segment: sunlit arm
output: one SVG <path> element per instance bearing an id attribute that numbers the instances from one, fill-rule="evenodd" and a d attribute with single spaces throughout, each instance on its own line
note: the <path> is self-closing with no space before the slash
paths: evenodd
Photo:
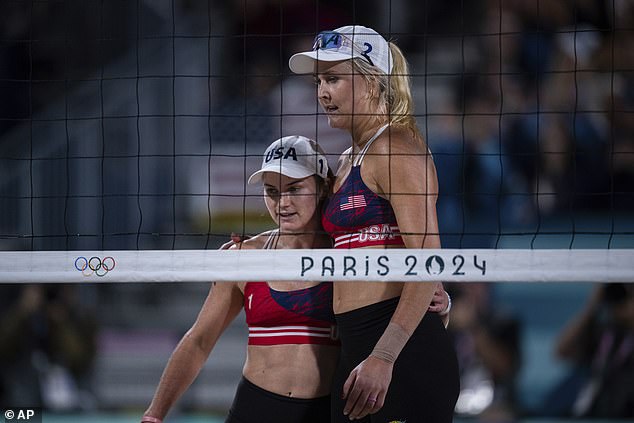
<path id="1" fill-rule="evenodd" d="M 144 414 L 163 419 L 170 409 L 192 383 L 199 373 L 220 336 L 241 310 L 243 303 L 243 296 L 236 283 L 214 283 L 195 322 L 180 341 L 172 354 L 162 375 L 151 404 Z"/>
<path id="2" fill-rule="evenodd" d="M 430 154 L 422 147 L 415 144 L 410 140 L 393 136 L 389 143 L 383 143 L 378 160 L 382 161 L 381 166 L 375 167 L 375 178 L 383 194 L 390 202 L 394 211 L 404 243 L 407 248 L 440 248 L 440 242 L 436 210 L 436 202 L 438 194 L 438 186 L 435 167 Z M 398 325 L 411 335 L 422 319 L 430 304 L 437 286 L 435 283 L 413 283 L 404 283 L 400 300 L 391 322 Z"/>

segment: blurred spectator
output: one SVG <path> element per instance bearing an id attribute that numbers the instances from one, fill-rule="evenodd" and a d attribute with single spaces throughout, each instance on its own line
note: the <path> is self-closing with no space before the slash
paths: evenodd
<path id="1" fill-rule="evenodd" d="M 546 402 L 544 414 L 555 416 L 568 416 L 588 418 L 634 418 L 634 284 L 618 284 L 598 285 L 583 309 L 571 319 L 560 335 L 556 347 L 556 353 L 558 357 L 572 362 L 574 366 L 570 374 L 553 389 Z"/>
<path id="2" fill-rule="evenodd" d="M 56 411 L 66 411 L 90 408 L 93 401 L 90 393 L 90 376 L 96 348 L 96 326 L 94 316 L 82 308 L 77 300 L 75 287 L 71 285 L 47 285 L 2 286 L 0 324 L 0 404 L 7 406 L 18 406 L 41 407 Z"/>
<path id="3" fill-rule="evenodd" d="M 519 414 L 515 385 L 521 362 L 520 345 L 520 325 L 518 319 L 499 309 L 488 301 L 488 285 L 471 283 L 463 285 L 450 284 L 453 304 L 450 323 L 448 328 L 454 339 L 459 361 L 461 379 L 461 391 L 456 407 L 456 414 L 465 417 L 476 417 L 482 421 L 495 422 L 512 420 Z"/>
<path id="4" fill-rule="evenodd" d="M 465 142 L 470 145 L 475 163 L 465 162 L 465 181 L 484 181 L 486 185 L 474 190 L 468 208 L 482 216 L 488 216 L 487 206 L 499 201 L 500 216 L 516 224 L 529 223 L 534 210 L 523 201 L 509 203 L 509 196 L 518 200 L 535 199 L 540 215 L 553 215 L 580 210 L 606 210 L 609 203 L 613 209 L 625 209 L 634 202 L 630 182 L 634 173 L 631 163 L 632 140 L 629 117 L 632 101 L 632 79 L 625 70 L 631 68 L 632 49 L 627 47 L 634 16 L 632 3 L 586 0 L 573 3 L 554 2 L 539 4 L 532 0 L 513 0 L 501 6 L 498 2 L 483 2 L 485 14 L 477 33 L 484 35 L 464 41 L 473 43 L 478 54 L 462 56 L 467 83 L 462 82 L 453 87 L 460 99 L 473 107 L 463 110 L 465 124 L 474 119 L 494 123 L 484 144 L 469 136 L 469 127 L 463 124 Z"/>

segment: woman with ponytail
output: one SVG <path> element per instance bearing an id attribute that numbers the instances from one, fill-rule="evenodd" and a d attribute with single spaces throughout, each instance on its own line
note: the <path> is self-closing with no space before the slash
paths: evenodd
<path id="1" fill-rule="evenodd" d="M 288 64 L 293 73 L 314 74 L 319 102 L 331 126 L 349 132 L 352 146 L 341 155 L 331 196 L 323 208 L 322 225 L 330 235 L 336 248 L 440 248 L 436 210 L 438 183 L 433 159 L 415 122 L 407 61 L 398 47 L 370 28 L 356 25 L 318 33 L 312 50 L 294 54 Z M 459 380 L 456 354 L 442 321 L 443 316 L 428 308 L 439 284 L 384 282 L 340 282 L 334 284 L 333 306 L 341 343 L 341 354 L 332 389 L 332 423 L 359 419 L 366 422 L 451 422 L 459 390 Z"/>

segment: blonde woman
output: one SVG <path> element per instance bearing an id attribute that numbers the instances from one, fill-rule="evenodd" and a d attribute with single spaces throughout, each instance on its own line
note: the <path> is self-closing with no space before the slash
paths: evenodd
<path id="1" fill-rule="evenodd" d="M 340 158 L 332 193 L 323 211 L 322 224 L 333 240 L 335 248 L 440 248 L 436 210 L 438 187 L 435 166 L 414 118 L 407 63 L 400 49 L 372 29 L 356 25 L 318 33 L 312 50 L 295 54 L 290 58 L 289 67 L 294 73 L 314 73 L 319 102 L 331 126 L 349 132 L 352 145 Z M 451 422 L 459 390 L 458 366 L 455 350 L 438 313 L 427 312 L 438 285 L 430 283 L 387 283 L 347 282 L 334 285 L 333 305 L 342 347 L 340 360 L 333 387 L 332 423 L 360 419 L 367 422 Z"/>

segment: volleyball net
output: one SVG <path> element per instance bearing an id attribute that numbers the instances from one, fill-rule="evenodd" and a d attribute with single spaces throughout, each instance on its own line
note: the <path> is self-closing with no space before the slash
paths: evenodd
<path id="1" fill-rule="evenodd" d="M 300 6 L 272 2 L 262 9 L 240 12 L 235 27 L 225 6 L 173 1 L 170 8 L 147 2 L 75 5 L 71 26 L 49 23 L 59 37 L 48 38 L 34 30 L 2 35 L 20 64 L 0 76 L 5 91 L 0 142 L 0 282 L 119 282 L 236 280 L 537 281 L 633 281 L 634 243 L 633 86 L 631 5 L 617 0 L 564 6 L 556 10 L 547 3 L 430 6 L 429 2 L 376 2 L 373 15 L 353 2 L 350 8 L 323 1 Z M 291 53 L 311 47 L 314 34 L 331 26 L 353 22 L 371 26 L 402 47 L 409 61 L 417 121 L 433 154 L 439 177 L 438 217 L 444 250 L 344 250 L 216 251 L 235 232 L 247 236 L 272 227 L 259 188 L 246 185 L 246 178 L 258 168 L 265 146 L 284 135 L 301 134 L 317 140 L 334 167 L 339 154 L 350 145 L 345 134 L 329 128 L 317 105 L 312 77 L 292 75 L 286 65 Z M 4 7 L 27 19 L 28 29 L 65 14 L 51 2 L 8 2 Z M 62 57 L 44 67 L 51 47 Z"/>
<path id="2" fill-rule="evenodd" d="M 598 250 L 509 250 L 497 249 L 423 250 L 401 249 L 371 250 L 253 250 L 233 251 L 185 250 L 177 251 L 108 251 L 0 252 L 0 282 L 11 283 L 174 282 L 243 281 L 263 280 L 298 281 L 332 280 L 337 281 L 392 281 L 419 282 L 423 281 L 474 282 L 631 282 L 634 251 L 630 249 Z"/>

